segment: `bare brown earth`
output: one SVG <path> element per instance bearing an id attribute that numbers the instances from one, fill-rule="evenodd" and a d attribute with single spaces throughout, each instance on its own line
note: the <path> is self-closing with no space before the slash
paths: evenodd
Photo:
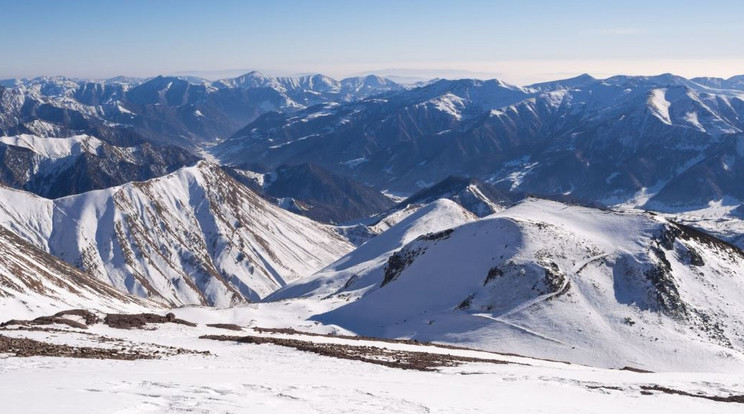
<path id="1" fill-rule="evenodd" d="M 414 351 L 405 351 L 369 346 L 360 345 L 330 344 L 316 343 L 309 341 L 271 337 L 255 336 L 204 335 L 199 338 L 223 341 L 232 341 L 250 344 L 271 344 L 288 347 L 325 356 L 366 362 L 393 368 L 417 370 L 422 371 L 432 371 L 439 367 L 446 367 L 457 366 L 463 363 L 472 362 L 499 364 L 511 364 L 506 361 L 458 356 L 447 354 L 438 354 Z"/>
<path id="2" fill-rule="evenodd" d="M 16 357 L 23 357 L 42 356 L 98 359 L 132 360 L 143 359 L 155 359 L 160 358 L 159 354 L 142 352 L 138 350 L 130 352 L 123 352 L 118 349 L 112 348 L 80 347 L 48 343 L 26 338 L 16 338 L 0 335 L 0 353 L 5 354 L 9 354 Z"/>
<path id="3" fill-rule="evenodd" d="M 235 331 L 242 331 L 243 329 L 239 325 L 233 324 L 218 323 L 214 323 L 212 324 L 208 324 L 205 326 L 221 329 L 223 329 Z"/>
<path id="4" fill-rule="evenodd" d="M 645 395 L 650 395 L 654 392 L 660 392 L 666 394 L 686 396 L 689 397 L 706 399 L 719 402 L 738 403 L 744 404 L 744 395 L 735 395 L 721 396 L 702 394 L 696 394 L 684 391 L 657 385 L 650 385 L 648 386 L 641 386 L 641 393 Z"/>
<path id="5" fill-rule="evenodd" d="M 47 326 L 54 324 L 63 324 L 73 328 L 84 328 L 95 323 L 104 323 L 112 327 L 125 329 L 142 328 L 149 324 L 176 323 L 193 327 L 197 324 L 178 319 L 171 313 L 164 316 L 149 313 L 135 314 L 109 314 L 102 320 L 95 314 L 86 310 L 74 309 L 28 321 L 13 320 L 0 324 L 0 356 L 23 357 L 38 356 L 118 360 L 146 360 L 184 354 L 212 355 L 207 351 L 197 351 L 175 347 L 144 343 L 138 343 L 88 332 Z M 434 371 L 438 368 L 458 366 L 465 363 L 522 364 L 496 359 L 477 358 L 417 351 L 396 350 L 369 345 L 317 343 L 311 341 L 267 336 L 254 336 L 204 335 L 201 339 L 236 342 L 255 345 L 270 344 L 287 347 L 328 357 L 358 361 L 399 369 L 425 371 Z M 329 337 L 360 341 L 370 340 L 380 343 L 391 343 L 413 345 L 431 345 L 446 349 L 469 350 L 468 348 L 426 343 L 413 340 L 401 340 L 322 334 L 298 331 L 290 328 L 253 328 L 260 333 Z M 79 346 L 49 343 L 33 339 L 8 336 L 1 333 L 18 331 L 60 333 L 84 336 L 93 342 L 101 343 L 103 347 Z M 693 398 L 700 398 L 723 403 L 744 403 L 744 395 L 733 394 L 725 395 L 713 395 L 690 392 L 653 384 L 640 386 L 633 389 L 643 395 L 667 394 Z M 607 385 L 587 384 L 585 388 L 612 391 L 630 391 L 620 387 Z M 214 323 L 206 325 L 211 327 L 238 331 L 243 329 L 235 324 Z M 649 372 L 626 366 L 623 370 L 641 373 Z M 84 323 L 67 318 L 71 317 L 83 318 Z"/>
<path id="6" fill-rule="evenodd" d="M 195 327 L 198 325 L 191 322 L 176 318 L 173 313 L 168 313 L 167 315 L 163 316 L 151 313 L 142 313 L 140 314 L 108 314 L 104 319 L 103 323 L 113 328 L 124 329 L 141 328 L 148 324 L 174 323 Z"/>
<path id="7" fill-rule="evenodd" d="M 402 344 L 424 346 L 434 346 L 446 349 L 471 351 L 475 350 L 496 355 L 519 357 L 525 356 L 512 353 L 486 351 L 459 346 L 425 341 L 421 341 L 414 339 L 400 339 L 380 338 L 364 336 L 358 336 L 331 334 L 324 334 L 301 331 L 296 330 L 292 328 L 271 328 L 253 327 L 253 330 L 260 333 L 272 333 L 292 335 L 300 335 L 322 337 L 328 337 L 339 338 L 348 340 L 363 341 L 370 341 L 395 344 Z M 564 361 L 555 360 L 543 358 L 529 357 L 533 359 L 570 365 L 571 363 Z"/>
<path id="8" fill-rule="evenodd" d="M 32 320 L 10 320 L 0 324 L 0 331 L 10 331 L 47 332 L 86 335 L 94 342 L 112 345 L 108 347 L 84 347 L 49 343 L 33 339 L 12 337 L 0 334 L 0 353 L 17 357 L 41 356 L 121 360 L 158 359 L 164 356 L 184 354 L 209 354 L 209 352 L 194 351 L 182 348 L 148 344 L 132 343 L 122 340 L 85 332 L 48 327 L 48 325 L 65 325 L 77 329 L 88 329 L 88 325 L 93 325 L 101 322 L 111 327 L 120 329 L 143 328 L 148 324 L 174 323 L 190 326 L 197 326 L 196 324 L 176 318 L 174 314 L 169 313 L 164 316 L 149 313 L 135 314 L 108 314 L 102 321 L 95 313 L 80 309 L 73 309 L 46 316 L 39 317 Z M 76 317 L 84 321 L 69 319 Z"/>

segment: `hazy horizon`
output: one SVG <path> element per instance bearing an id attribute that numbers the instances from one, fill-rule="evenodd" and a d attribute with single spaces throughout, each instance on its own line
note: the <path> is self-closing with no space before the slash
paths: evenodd
<path id="1" fill-rule="evenodd" d="M 447 77 L 495 78 L 518 85 L 572 77 L 586 72 L 600 79 L 619 74 L 636 75 L 675 74 L 686 77 L 707 76 L 727 78 L 744 73 L 744 59 L 739 40 L 744 37 L 744 3 L 728 0 L 703 2 L 684 0 L 597 2 L 535 0 L 530 2 L 468 0 L 456 3 L 434 0 L 344 2 L 340 0 L 311 2 L 292 0 L 277 2 L 224 0 L 209 3 L 167 0 L 155 2 L 136 0 L 126 2 L 83 0 L 64 2 L 48 0 L 0 1 L 7 36 L 0 37 L 0 55 L 4 56 L 0 79 L 63 76 L 74 78 L 104 79 L 120 75 L 138 77 L 193 74 L 210 79 L 229 77 L 252 70 L 274 75 L 320 73 L 337 78 L 369 73 L 420 78 Z"/>

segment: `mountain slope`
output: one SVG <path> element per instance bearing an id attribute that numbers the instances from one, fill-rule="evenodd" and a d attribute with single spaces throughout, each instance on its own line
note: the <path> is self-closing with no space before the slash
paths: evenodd
<path id="1" fill-rule="evenodd" d="M 191 77 L 159 76 L 145 80 L 119 77 L 105 81 L 80 80 L 61 77 L 47 77 L 4 81 L 0 94 L 0 135 L 28 134 L 61 137 L 83 134 L 95 136 L 113 145 L 126 146 L 144 142 L 180 146 L 193 150 L 210 143 L 226 138 L 261 115 L 273 111 L 291 112 L 313 105 L 332 102 L 349 102 L 380 93 L 399 90 L 403 87 L 388 80 L 374 77 L 355 78 L 339 81 L 320 75 L 296 77 L 272 78 L 253 72 L 236 78 L 213 82 Z"/>
<path id="2" fill-rule="evenodd" d="M 73 267 L 32 245 L 4 227 L 0 225 L 0 313 L 22 318 L 26 315 L 33 317 L 52 314 L 64 310 L 75 308 L 124 311 L 140 311 L 146 307 L 156 305 L 124 294 L 108 285 Z"/>
<path id="3" fill-rule="evenodd" d="M 232 176 L 253 188 L 259 188 L 268 197 L 277 199 L 278 204 L 295 213 L 326 223 L 340 223 L 363 219 L 387 210 L 393 206 L 394 202 L 380 192 L 346 177 L 331 172 L 314 164 L 303 164 L 299 165 L 284 165 L 268 173 L 262 174 L 240 169 L 230 169 Z"/>
<path id="4" fill-rule="evenodd" d="M 224 306 L 261 298 L 289 281 L 317 270 L 351 249 L 351 245 L 331 228 L 292 214 L 272 205 L 227 175 L 217 166 L 202 162 L 160 178 L 53 200 L 46 200 L 18 191 L 2 190 L 0 222 L 31 242 L 121 290 L 173 304 L 200 304 Z"/>
<path id="5" fill-rule="evenodd" d="M 349 298 L 349 302 L 339 301 L 336 309 L 312 318 L 317 321 L 337 325 L 363 335 L 410 338 L 461 343 L 497 351 L 611 367 L 628 366 L 653 370 L 718 370 L 722 364 L 744 366 L 744 325 L 738 317 L 744 310 L 743 252 L 714 238 L 653 215 L 615 213 L 530 199 L 498 214 L 448 230 L 419 237 L 386 259 L 355 273 L 355 280 L 335 295 Z M 318 298 L 334 293 L 322 290 Z"/>
<path id="6" fill-rule="evenodd" d="M 46 138 L 30 135 L 20 135 L 11 137 L 0 137 L 0 184 L 27 191 L 48 198 L 55 198 L 118 185 L 133 181 L 141 181 L 167 174 L 187 165 L 194 165 L 199 159 L 187 151 L 177 147 L 159 147 L 146 143 L 132 147 L 118 147 L 107 144 L 94 137 L 82 135 L 65 138 Z"/>
<path id="7" fill-rule="evenodd" d="M 377 269 L 399 248 L 424 234 L 442 231 L 455 226 L 475 220 L 475 216 L 454 202 L 443 198 L 418 209 L 357 248 L 320 271 L 311 277 L 300 279 L 278 290 L 265 299 L 269 301 L 298 297 L 326 296 L 346 291 L 363 290 L 381 281 L 369 275 L 371 269 Z"/>

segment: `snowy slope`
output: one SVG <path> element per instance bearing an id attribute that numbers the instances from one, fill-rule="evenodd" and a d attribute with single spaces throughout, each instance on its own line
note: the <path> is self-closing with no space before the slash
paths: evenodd
<path id="1" fill-rule="evenodd" d="M 311 277 L 298 280 L 277 291 L 266 299 L 270 301 L 296 297 L 326 296 L 348 290 L 364 289 L 379 283 L 381 279 L 375 272 L 369 272 L 382 266 L 393 252 L 409 242 L 424 234 L 444 230 L 474 220 L 475 216 L 454 202 L 446 199 L 442 199 L 420 208 L 405 218 Z"/>
<path id="2" fill-rule="evenodd" d="M 140 296 L 153 298 L 175 305 L 189 303 L 225 306 L 248 300 L 257 300 L 299 276 L 310 274 L 351 250 L 352 246 L 329 226 L 321 225 L 272 205 L 232 179 L 217 166 L 203 162 L 160 178 L 53 200 L 44 200 L 27 193 L 0 188 L 0 222 L 37 246 L 109 283 L 117 288 Z"/>
<path id="3" fill-rule="evenodd" d="M 630 366 L 654 370 L 707 370 L 744 369 L 744 325 L 739 317 L 744 311 L 743 252 L 655 215 L 625 214 L 564 205 L 556 202 L 530 199 L 495 215 L 445 231 L 420 237 L 393 254 L 366 261 L 371 265 L 342 275 L 355 278 L 336 294 L 351 301 L 311 319 L 370 336 L 401 337 L 461 343 L 482 348 L 607 367 Z M 323 298 L 334 291 L 322 287 L 328 277 L 322 271 L 315 280 L 303 284 L 316 287 L 311 293 Z"/>
<path id="4" fill-rule="evenodd" d="M 147 307 L 157 307 L 157 304 L 138 299 L 127 295 L 69 265 L 29 243 L 0 225 L 0 313 L 6 318 L 32 318 L 74 308 L 81 308 L 105 311 L 125 311 L 132 312 L 141 311 Z"/>
<path id="5" fill-rule="evenodd" d="M 512 204 L 514 196 L 498 189 L 482 181 L 472 178 L 452 176 L 428 188 L 422 190 L 405 199 L 398 204 L 398 209 L 414 204 L 430 203 L 438 199 L 445 198 L 456 202 L 480 218 L 503 210 L 505 206 Z"/>
<path id="6" fill-rule="evenodd" d="M 0 142 L 4 144 L 30 149 L 41 158 L 53 161 L 87 152 L 95 155 L 97 151 L 103 144 L 99 139 L 85 135 L 79 135 L 67 138 L 44 138 L 27 134 L 7 137 L 0 137 Z"/>

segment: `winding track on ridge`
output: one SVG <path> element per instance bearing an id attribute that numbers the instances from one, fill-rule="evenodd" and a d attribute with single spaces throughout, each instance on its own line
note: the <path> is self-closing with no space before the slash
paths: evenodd
<path id="1" fill-rule="evenodd" d="M 567 345 L 563 342 L 504 319 L 514 314 L 521 312 L 535 304 L 547 301 L 563 292 L 574 277 L 578 277 L 579 273 L 590 263 L 608 256 L 608 252 L 588 258 L 574 265 L 570 274 L 568 274 L 560 288 L 555 291 L 548 294 L 539 296 L 523 304 L 518 306 L 513 309 L 498 316 L 494 316 L 490 314 L 482 313 L 473 314 L 473 316 L 480 317 L 500 322 L 521 331 L 558 344 Z"/>

